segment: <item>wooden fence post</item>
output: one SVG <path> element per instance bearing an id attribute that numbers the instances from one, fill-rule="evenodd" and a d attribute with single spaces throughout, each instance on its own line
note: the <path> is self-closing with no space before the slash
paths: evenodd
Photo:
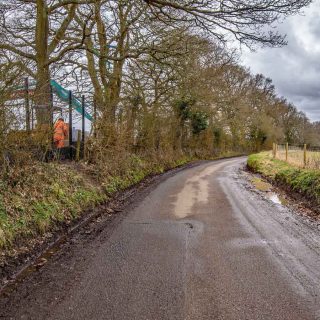
<path id="1" fill-rule="evenodd" d="M 273 141 L 272 149 L 273 147 L 272 152 L 273 158 L 275 158 L 275 144 Z"/>
<path id="2" fill-rule="evenodd" d="M 308 145 L 304 144 L 304 166 L 308 165 L 307 164 L 307 146 Z"/>
<path id="3" fill-rule="evenodd" d="M 288 141 L 286 144 L 286 161 L 288 161 Z"/>
<path id="4" fill-rule="evenodd" d="M 278 157 L 277 156 L 278 146 L 276 142 L 275 145 L 275 154 L 274 158 Z"/>

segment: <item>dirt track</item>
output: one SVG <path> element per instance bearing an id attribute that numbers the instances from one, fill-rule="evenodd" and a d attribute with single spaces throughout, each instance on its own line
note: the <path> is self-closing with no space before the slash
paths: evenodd
<path id="1" fill-rule="evenodd" d="M 110 216 L 106 214 L 74 236 L 40 269 L 32 274 L 7 297 L 2 297 L 0 301 L 0 318 L 9 319 L 112 319 L 118 320 L 169 319 L 255 319 L 278 319 L 303 320 L 320 319 L 320 233 L 316 226 L 282 206 L 274 204 L 247 188 L 248 184 L 238 171 L 246 159 L 237 159 L 206 162 L 173 174 L 164 175 L 138 195 L 119 214 Z"/>

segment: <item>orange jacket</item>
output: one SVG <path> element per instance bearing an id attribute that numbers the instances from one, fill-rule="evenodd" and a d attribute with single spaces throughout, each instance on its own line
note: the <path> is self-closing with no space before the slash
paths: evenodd
<path id="1" fill-rule="evenodd" d="M 54 140 L 65 140 L 68 134 L 68 130 L 67 126 L 65 122 L 61 120 L 59 120 L 55 123 L 54 128 Z"/>

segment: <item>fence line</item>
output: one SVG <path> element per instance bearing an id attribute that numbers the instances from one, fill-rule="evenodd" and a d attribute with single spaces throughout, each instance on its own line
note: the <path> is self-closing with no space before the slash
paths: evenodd
<path id="1" fill-rule="evenodd" d="M 291 164 L 299 167 L 315 169 L 320 169 L 320 147 L 315 147 L 307 146 L 307 144 L 300 145 L 296 145 L 282 144 L 273 143 L 273 151 L 272 149 L 273 158 L 285 161 Z"/>
<path id="2" fill-rule="evenodd" d="M 12 119 L 8 120 L 5 131 L 6 136 L 11 135 L 17 132 L 26 133 L 26 137 L 32 137 L 37 130 L 37 121 L 35 116 L 36 112 L 42 109 L 47 109 L 50 114 L 50 121 L 48 130 L 52 131 L 52 136 L 54 131 L 54 120 L 62 116 L 66 121 L 68 128 L 68 135 L 64 141 L 65 145 L 63 152 L 64 156 L 71 159 L 83 157 L 85 141 L 90 133 L 86 131 L 86 121 L 92 122 L 91 129 L 95 127 L 93 121 L 97 118 L 96 111 L 97 113 L 95 102 L 90 106 L 89 99 L 85 99 L 84 95 L 79 98 L 70 90 L 64 88 L 54 80 L 50 80 L 50 97 L 45 105 L 36 105 L 34 97 L 35 95 L 36 83 L 25 78 L 23 84 L 13 87 L 12 91 L 4 103 L 2 107 L 5 112 L 6 118 L 8 118 L 8 114 L 12 115 Z M 73 125 L 79 126 L 78 131 Z M 51 147 L 55 151 L 53 143 Z M 81 135 L 77 134 L 80 129 Z M 78 142 L 81 139 L 80 147 Z M 81 152 L 77 149 L 81 148 Z"/>

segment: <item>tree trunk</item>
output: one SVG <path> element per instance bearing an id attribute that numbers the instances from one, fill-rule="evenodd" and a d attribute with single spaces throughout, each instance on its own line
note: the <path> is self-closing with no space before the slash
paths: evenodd
<path id="1" fill-rule="evenodd" d="M 36 79 L 37 83 L 35 93 L 35 102 L 36 110 L 37 122 L 39 126 L 46 126 L 50 125 L 52 112 L 51 107 L 50 80 L 50 74 L 48 60 L 48 38 L 49 28 L 48 13 L 47 0 L 37 0 L 37 10 L 36 33 L 36 58 L 37 68 Z"/>

